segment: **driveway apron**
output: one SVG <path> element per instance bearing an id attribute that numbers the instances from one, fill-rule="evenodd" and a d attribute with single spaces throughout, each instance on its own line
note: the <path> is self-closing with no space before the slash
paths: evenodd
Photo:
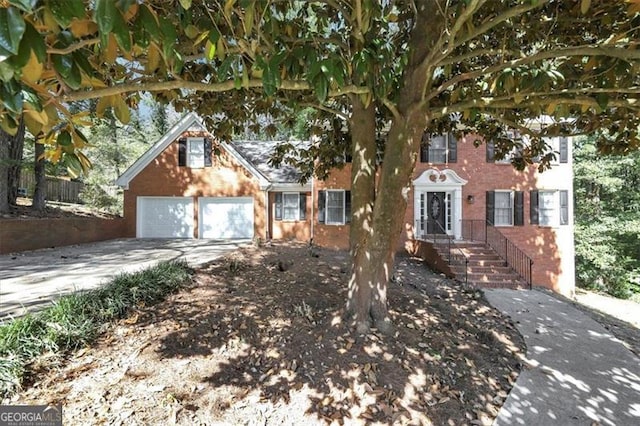
<path id="1" fill-rule="evenodd" d="M 137 271 L 152 266 L 160 261 L 184 259 L 192 266 L 198 266 L 212 261 L 228 252 L 236 249 L 247 241 L 184 240 L 132 239 L 120 239 L 109 241 L 25 252 L 0 256 L 0 319 L 22 315 L 26 312 L 36 310 L 48 305 L 58 296 L 76 291 L 94 288 L 121 273 Z"/>
<path id="2" fill-rule="evenodd" d="M 598 323 L 570 305 L 542 291 L 525 291 L 497 289 L 485 291 L 486 298 L 496 308 L 512 318 L 527 345 L 527 359 L 525 366 L 493 425 L 640 425 L 640 359 Z"/>

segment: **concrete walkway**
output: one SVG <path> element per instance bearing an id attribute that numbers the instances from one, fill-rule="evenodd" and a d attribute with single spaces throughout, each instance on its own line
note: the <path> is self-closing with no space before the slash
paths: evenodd
<path id="1" fill-rule="evenodd" d="M 0 256 L 0 320 L 9 316 L 19 316 L 28 311 L 36 310 L 48 305 L 58 296 L 79 290 L 94 288 L 120 273 L 141 270 L 163 260 L 184 259 L 192 266 L 197 266 L 211 261 L 248 242 L 224 242 L 209 240 L 152 240 L 120 239 L 103 242 L 38 250 Z"/>
<path id="2" fill-rule="evenodd" d="M 510 316 L 525 339 L 528 361 L 493 425 L 640 425 L 640 359 L 627 349 L 599 324 L 569 304 L 540 291 L 525 291 L 497 289 L 484 291 L 488 301 L 499 310 Z"/>

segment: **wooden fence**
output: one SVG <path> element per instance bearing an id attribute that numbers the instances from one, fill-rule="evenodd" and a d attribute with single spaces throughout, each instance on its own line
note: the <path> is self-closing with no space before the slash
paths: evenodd
<path id="1" fill-rule="evenodd" d="M 82 203 L 79 196 L 83 189 L 84 183 L 68 180 L 63 178 L 46 177 L 46 199 L 50 201 L 54 201 L 72 203 Z M 35 178 L 33 173 L 23 171 L 20 176 L 19 195 L 21 196 L 32 197 L 35 189 Z"/>

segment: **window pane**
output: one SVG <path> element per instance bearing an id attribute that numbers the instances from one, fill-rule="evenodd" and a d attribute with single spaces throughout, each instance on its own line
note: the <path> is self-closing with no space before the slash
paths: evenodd
<path id="1" fill-rule="evenodd" d="M 495 192 L 495 225 L 513 225 L 513 217 L 512 194 L 509 192 Z"/>
<path id="2" fill-rule="evenodd" d="M 299 220 L 299 194 L 295 193 L 283 193 L 283 220 Z"/>
<path id="3" fill-rule="evenodd" d="M 327 191 L 327 206 L 326 204 L 327 212 L 326 223 L 331 224 L 344 224 L 344 191 Z"/>
<path id="4" fill-rule="evenodd" d="M 188 139 L 188 165 L 191 167 L 204 167 L 204 139 Z"/>
<path id="5" fill-rule="evenodd" d="M 542 190 L 539 194 L 539 225 L 551 226 L 556 224 L 555 218 L 556 216 L 556 196 L 555 192 L 542 192 Z"/>
<path id="6" fill-rule="evenodd" d="M 446 163 L 446 154 L 447 150 L 446 135 L 441 135 L 439 136 L 433 136 L 430 141 L 429 148 L 429 156 L 430 162 L 435 163 Z"/>

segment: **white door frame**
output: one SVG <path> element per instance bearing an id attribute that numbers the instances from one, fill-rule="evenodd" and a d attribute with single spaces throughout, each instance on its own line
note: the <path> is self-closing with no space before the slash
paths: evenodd
<path id="1" fill-rule="evenodd" d="M 420 195 L 424 193 L 424 199 L 427 200 L 426 192 L 444 192 L 448 194 L 450 198 L 451 218 L 451 231 L 447 230 L 447 234 L 451 235 L 456 239 L 462 239 L 462 186 L 466 184 L 467 180 L 463 179 L 454 171 L 450 169 L 441 170 L 432 169 L 428 169 L 421 174 L 418 178 L 413 181 L 414 193 L 414 235 L 418 234 L 415 222 L 420 218 Z"/>

